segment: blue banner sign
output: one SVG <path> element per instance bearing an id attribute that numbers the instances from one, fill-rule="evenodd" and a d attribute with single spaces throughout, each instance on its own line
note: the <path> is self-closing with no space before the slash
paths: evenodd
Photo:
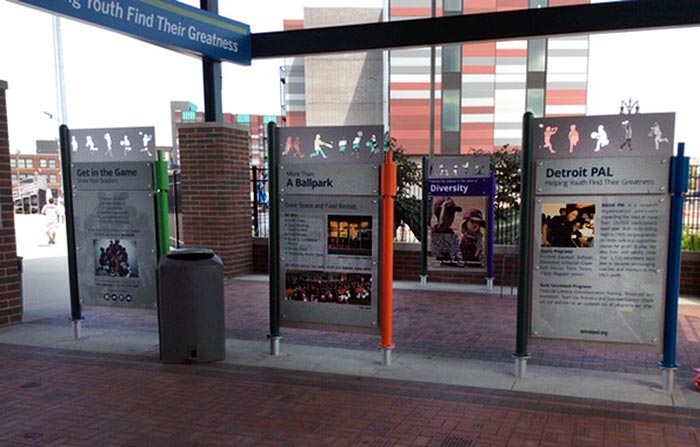
<path id="1" fill-rule="evenodd" d="M 487 196 L 492 194 L 493 184 L 492 178 L 489 177 L 485 178 L 466 178 L 444 179 L 431 179 L 428 181 L 429 195 L 434 197 L 443 196 L 441 197 L 449 196 L 453 197 L 464 196 Z"/>
<path id="2" fill-rule="evenodd" d="M 218 60 L 230 61 L 243 65 L 250 65 L 251 57 L 251 39 L 249 26 L 217 15 L 210 12 L 170 0 L 11 0 L 15 2 L 81 21 L 96 25 L 178 51 L 188 52 Z"/>

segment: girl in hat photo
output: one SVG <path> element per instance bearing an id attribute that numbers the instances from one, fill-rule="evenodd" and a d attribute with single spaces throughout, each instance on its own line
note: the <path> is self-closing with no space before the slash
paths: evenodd
<path id="1" fill-rule="evenodd" d="M 483 267 L 485 256 L 483 242 L 485 238 L 481 228 L 485 227 L 485 222 L 482 211 L 474 208 L 465 210 L 463 217 L 463 221 L 461 227 L 462 236 L 460 242 L 460 249 L 463 261 L 469 266 L 474 266 Z"/>

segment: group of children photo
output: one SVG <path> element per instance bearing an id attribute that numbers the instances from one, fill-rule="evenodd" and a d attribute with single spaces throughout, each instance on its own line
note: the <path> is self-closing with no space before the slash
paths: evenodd
<path id="1" fill-rule="evenodd" d="M 485 267 L 486 256 L 484 243 L 486 222 L 483 215 L 483 211 L 474 207 L 463 207 L 450 197 L 435 197 L 433 201 L 432 208 L 433 214 L 430 234 L 433 263 L 440 266 L 455 267 L 472 267 L 481 268 Z"/>

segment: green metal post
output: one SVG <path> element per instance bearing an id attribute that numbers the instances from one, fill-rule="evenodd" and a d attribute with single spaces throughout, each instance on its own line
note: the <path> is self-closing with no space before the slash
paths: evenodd
<path id="1" fill-rule="evenodd" d="M 280 204 L 278 170 L 279 172 L 277 125 L 273 122 L 269 122 L 267 130 L 268 138 L 268 168 L 269 190 L 269 249 L 268 254 L 269 278 L 270 338 L 272 355 L 279 355 L 280 327 L 280 318 L 279 295 L 280 290 L 279 277 L 280 270 L 279 223 L 279 208 Z"/>
<path id="2" fill-rule="evenodd" d="M 159 248 L 158 252 L 160 256 L 166 255 L 170 250 L 170 236 L 169 213 L 168 194 L 169 188 L 168 167 L 168 163 L 165 159 L 165 154 L 160 149 L 157 153 L 157 160 L 154 164 L 154 178 L 156 195 L 157 215 L 158 244 Z"/>
<path id="3" fill-rule="evenodd" d="M 82 316 L 82 310 L 79 295 L 79 289 L 77 267 L 77 249 L 75 236 L 74 206 L 73 201 L 74 197 L 73 193 L 69 128 L 64 124 L 59 127 L 61 158 L 66 226 L 68 270 L 70 299 L 71 319 L 73 323 L 74 331 L 74 338 L 79 339 Z"/>
<path id="4" fill-rule="evenodd" d="M 519 243 L 517 319 L 516 350 L 515 354 L 516 362 L 520 362 L 520 367 L 516 366 L 516 375 L 520 377 L 524 376 L 525 359 L 529 358 L 528 349 L 530 311 L 530 278 L 531 264 L 530 260 L 531 242 L 531 225 L 533 210 L 533 152 L 532 148 L 533 132 L 533 113 L 526 112 L 523 119 L 523 136 L 521 182 L 521 202 L 519 236 Z"/>
<path id="5" fill-rule="evenodd" d="M 425 155 L 422 159 L 422 187 L 421 210 L 421 239 L 420 243 L 421 249 L 421 271 L 420 275 L 422 284 L 427 283 L 428 271 L 428 263 L 427 259 L 428 255 L 428 231 L 430 215 L 429 214 L 429 198 L 428 189 L 429 167 L 429 157 Z"/>

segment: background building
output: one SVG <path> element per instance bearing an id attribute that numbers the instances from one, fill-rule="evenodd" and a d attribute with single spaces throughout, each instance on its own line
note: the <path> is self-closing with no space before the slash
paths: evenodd
<path id="1" fill-rule="evenodd" d="M 266 166 L 267 158 L 265 146 L 266 142 L 266 127 L 268 122 L 274 122 L 280 125 L 283 121 L 281 116 L 267 115 L 235 114 L 223 113 L 223 122 L 238 124 L 247 128 L 250 135 L 250 165 L 261 168 Z M 173 150 L 171 153 L 171 165 L 179 168 L 177 144 L 177 124 L 191 122 L 205 122 L 204 111 L 198 111 L 197 106 L 191 103 L 183 101 L 171 102 L 171 107 L 173 122 Z M 183 105 L 179 109 L 178 104 Z"/>
<path id="2" fill-rule="evenodd" d="M 51 197 L 56 198 L 62 196 L 62 184 L 61 167 L 58 144 L 55 140 L 37 140 L 36 145 L 36 154 L 28 154 L 16 153 L 10 155 L 11 179 L 15 212 L 22 213 L 34 213 L 41 212 L 38 208 L 38 185 L 36 176 L 37 172 L 46 177 L 48 189 L 51 193 Z"/>
<path id="3" fill-rule="evenodd" d="M 582 115 L 586 113 L 588 70 L 588 35 L 561 38 L 522 40 L 449 45 L 435 48 L 434 112 L 435 116 L 434 153 L 456 154 L 479 148 L 489 151 L 504 145 L 520 146 L 522 114 L 528 110 L 536 115 Z M 382 52 L 375 52 L 292 58 L 286 60 L 283 83 L 285 119 L 288 126 L 321 125 L 372 124 L 385 122 L 382 112 L 384 98 L 382 91 L 384 71 L 389 72 L 389 124 L 391 133 L 410 154 L 430 154 L 430 108 L 431 48 L 390 50 L 388 68 L 382 61 Z M 481 13 L 584 3 L 589 0 L 437 0 L 436 16 Z M 305 8 L 303 20 L 285 20 L 284 30 L 376 21 L 381 21 L 381 9 Z M 391 0 L 389 21 L 431 17 L 431 0 Z"/>

